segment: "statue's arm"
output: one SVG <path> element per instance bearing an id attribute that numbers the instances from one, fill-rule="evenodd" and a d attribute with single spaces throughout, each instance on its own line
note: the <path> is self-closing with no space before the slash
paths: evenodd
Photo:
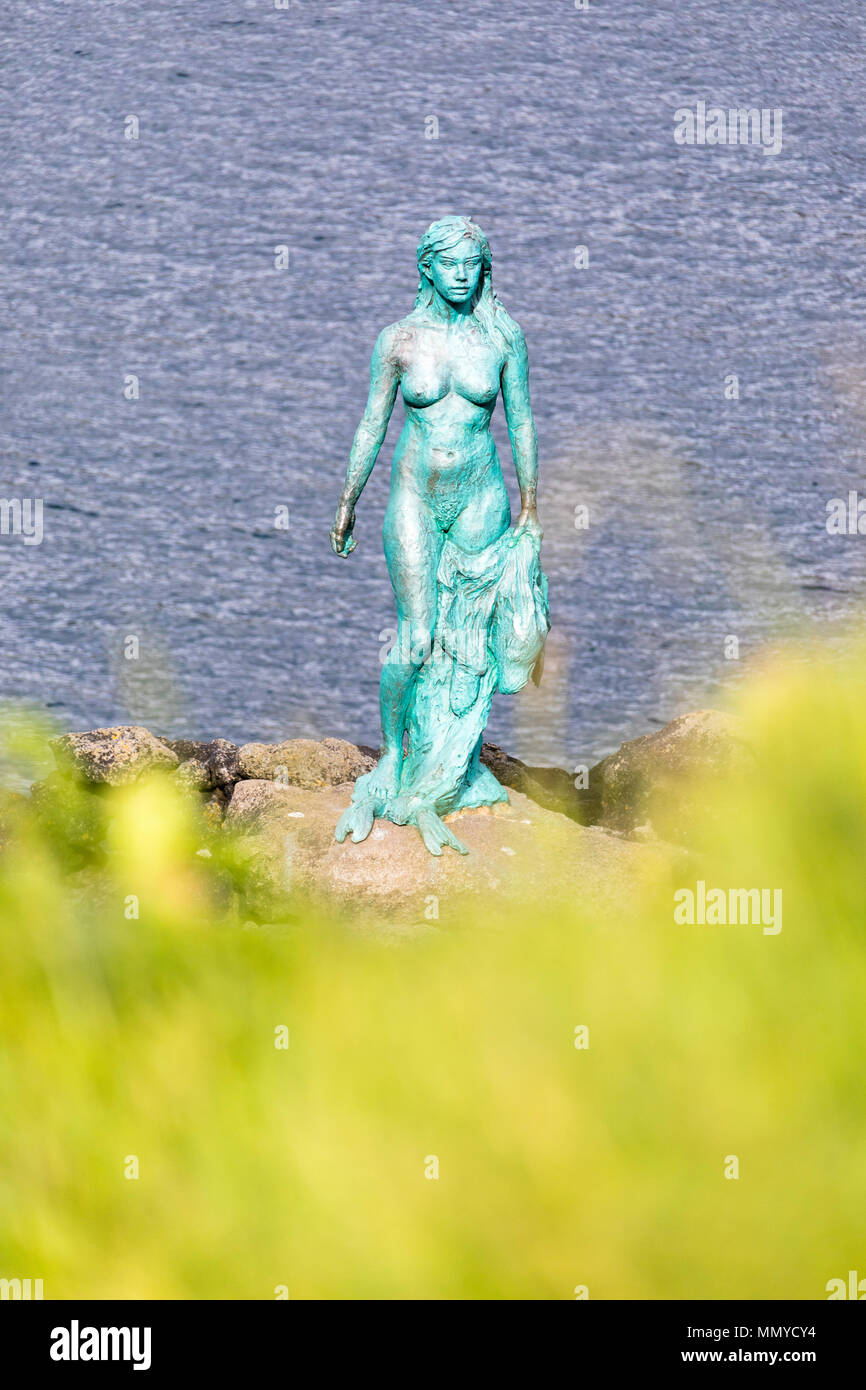
<path id="1" fill-rule="evenodd" d="M 521 497 L 521 512 L 516 524 L 518 530 L 528 528 L 541 530 L 536 511 L 537 478 L 538 474 L 537 437 L 530 404 L 528 355 L 523 334 L 518 328 L 516 341 L 510 349 L 501 373 L 501 386 L 506 419 Z"/>
<path id="2" fill-rule="evenodd" d="M 367 482 L 385 437 L 396 397 L 399 375 L 394 346 L 393 328 L 387 328 L 379 335 L 371 360 L 371 382 L 367 404 L 353 440 L 345 481 L 331 535 L 332 547 L 339 556 L 347 557 L 356 546 L 352 535 L 355 505 Z"/>

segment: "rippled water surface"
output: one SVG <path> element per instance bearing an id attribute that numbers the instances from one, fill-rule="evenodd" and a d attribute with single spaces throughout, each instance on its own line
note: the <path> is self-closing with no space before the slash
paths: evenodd
<path id="1" fill-rule="evenodd" d="M 62 726 L 80 728 L 132 718 L 164 731 L 246 739 L 315 733 L 376 741 L 380 635 L 394 620 L 380 532 L 401 405 L 359 510 L 358 549 L 347 564 L 330 554 L 327 534 L 366 389 L 369 353 L 379 329 L 410 310 L 417 281 L 413 250 L 426 224 L 449 211 L 471 214 L 489 233 L 499 294 L 527 333 L 541 460 L 541 506 L 554 626 L 542 689 L 498 703 L 489 733 L 528 760 L 575 764 L 700 704 L 717 703 L 765 640 L 810 622 L 837 627 L 863 604 L 866 537 L 827 535 L 826 502 L 859 487 L 865 497 L 863 5 L 857 3 L 594 0 L 585 14 L 565 0 L 294 3 L 278 11 L 271 0 L 58 4 L 37 0 L 4 16 L 3 497 L 44 499 L 44 540 L 1 535 L 3 694 L 48 705 Z M 782 109 L 783 147 L 775 158 L 756 147 L 682 147 L 673 142 L 674 111 L 697 102 Z M 494 424 L 507 476 L 514 483 L 500 406 Z M 123 397 L 128 376 L 139 378 L 139 400 Z M 289 247 L 289 268 L 275 268 L 275 247 Z M 739 662 L 725 659 L 728 637 L 739 638 Z M 724 398 L 730 375 L 738 376 L 739 400 Z M 589 266 L 575 268 L 575 247 L 586 246 Z M 278 507 L 288 508 L 288 530 L 274 527 Z"/>

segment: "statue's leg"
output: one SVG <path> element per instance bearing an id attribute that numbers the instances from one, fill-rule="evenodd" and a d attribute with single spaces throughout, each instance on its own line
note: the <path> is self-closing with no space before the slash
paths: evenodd
<path id="1" fill-rule="evenodd" d="M 467 554 L 476 554 L 495 542 L 509 527 L 511 520 L 510 502 L 502 473 L 497 464 L 468 499 L 467 504 L 456 518 L 449 532 L 449 539 Z"/>
<path id="2" fill-rule="evenodd" d="M 384 750 L 377 767 L 370 775 L 369 789 L 390 797 L 397 792 L 403 758 L 403 739 L 418 672 L 431 653 L 436 617 L 436 576 L 444 538 L 428 504 L 397 482 L 394 487 L 385 518 L 384 533 L 385 554 L 397 605 L 397 640 L 384 664 L 380 687 L 380 707 Z"/>

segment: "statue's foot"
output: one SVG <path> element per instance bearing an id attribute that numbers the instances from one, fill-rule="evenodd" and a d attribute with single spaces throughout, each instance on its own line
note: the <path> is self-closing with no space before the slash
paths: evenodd
<path id="1" fill-rule="evenodd" d="M 451 831 L 431 808 L 423 808 L 417 812 L 415 819 L 417 827 L 429 852 L 436 856 L 441 856 L 443 846 L 447 846 L 452 848 L 462 855 L 468 854 L 468 849 Z"/>
<path id="2" fill-rule="evenodd" d="M 375 799 L 370 798 L 350 805 L 340 818 L 335 829 L 335 840 L 342 844 L 350 833 L 353 842 L 358 843 L 366 839 L 372 828 L 375 819 L 376 807 Z"/>
<path id="3" fill-rule="evenodd" d="M 367 798 L 383 803 L 396 795 L 399 784 L 403 758 L 401 750 L 386 750 L 382 754 L 375 768 L 357 779 L 353 796 Z"/>

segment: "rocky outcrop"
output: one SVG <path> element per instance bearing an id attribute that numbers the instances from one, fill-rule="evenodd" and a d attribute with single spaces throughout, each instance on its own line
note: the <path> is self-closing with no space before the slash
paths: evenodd
<path id="1" fill-rule="evenodd" d="M 656 836 L 684 845 L 693 844 L 696 815 L 707 799 L 706 785 L 747 765 L 753 759 L 736 718 L 713 709 L 683 715 L 657 731 L 626 743 L 590 770 L 587 789 L 577 788 L 571 774 L 563 769 L 529 766 L 490 743 L 483 744 L 481 760 L 503 786 L 520 793 L 539 806 L 586 825 L 598 824 L 619 834 L 644 838 Z M 90 785 L 127 783 L 152 768 L 173 772 L 181 785 L 208 798 L 212 816 L 218 816 L 240 785 L 252 780 L 313 791 L 353 783 L 376 764 L 376 751 L 338 739 L 293 739 L 273 744 L 252 742 L 239 746 L 227 740 L 163 739 L 138 726 L 120 726 L 66 735 L 52 742 L 60 773 Z"/>
<path id="2" fill-rule="evenodd" d="M 266 779 L 281 784 L 313 789 L 352 782 L 375 765 L 376 755 L 344 740 L 332 738 L 322 740 L 294 739 L 275 744 L 247 743 L 241 747 L 227 740 L 162 739 L 141 726 L 121 726 L 65 735 L 51 741 L 60 774 L 73 775 L 86 783 L 124 784 L 133 781 L 144 772 L 159 769 L 174 771 L 184 787 L 201 792 L 221 791 L 229 797 L 236 783 L 249 779 Z"/>
<path id="3" fill-rule="evenodd" d="M 624 834 L 654 835 L 677 844 L 699 848 L 711 818 L 709 791 L 717 779 L 737 774 L 753 762 L 753 754 L 743 738 L 737 718 L 712 709 L 682 715 L 656 732 L 627 742 L 589 771 L 592 817 L 596 823 Z"/>
<path id="4" fill-rule="evenodd" d="M 465 857 L 448 850 L 439 858 L 429 855 L 415 827 L 379 821 L 364 842 L 336 844 L 333 827 L 349 803 L 351 785 L 311 791 L 259 779 L 238 783 L 226 814 L 225 829 L 236 834 L 244 863 L 245 911 L 256 920 L 274 921 L 298 911 L 298 904 L 312 903 L 351 912 L 353 916 L 374 921 L 396 932 L 435 924 L 456 926 L 479 909 L 493 926 L 512 903 L 581 901 L 599 911 L 622 914 L 639 901 L 642 887 L 669 864 L 670 850 L 630 843 L 599 828 L 584 828 L 563 815 L 540 808 L 521 792 L 510 792 L 510 804 L 457 812 L 446 819 L 470 851 Z"/>
<path id="5" fill-rule="evenodd" d="M 503 904 L 515 897 L 549 903 L 557 895 L 578 897 L 622 911 L 645 875 L 681 852 L 674 847 L 700 848 L 708 823 L 712 784 L 754 761 L 735 718 L 710 709 L 682 716 L 655 733 L 630 741 L 590 770 L 588 790 L 579 790 L 565 770 L 528 766 L 491 743 L 483 745 L 482 762 L 510 792 L 509 803 L 455 813 L 446 818 L 470 852 L 465 857 L 448 850 L 438 859 L 426 851 L 416 828 L 379 821 L 363 843 L 336 844 L 333 830 L 349 803 L 354 781 L 375 766 L 376 753 L 339 739 L 294 739 L 275 744 L 163 739 L 136 725 L 67 735 L 52 742 L 59 771 L 31 789 L 35 811 L 70 847 L 70 860 L 82 862 L 101 852 L 103 792 L 154 769 L 163 771 L 199 801 L 205 826 L 235 835 L 249 914 L 258 920 L 278 920 L 312 899 L 403 924 L 435 920 L 447 900 L 447 912 L 459 915 L 461 903 Z"/>
<path id="6" fill-rule="evenodd" d="M 71 733 L 50 741 L 59 770 L 76 776 L 90 783 L 103 783 L 117 786 L 134 781 L 142 772 L 157 768 L 170 769 L 178 767 L 178 757 L 167 743 L 142 726 L 119 726 L 78 733 Z"/>

